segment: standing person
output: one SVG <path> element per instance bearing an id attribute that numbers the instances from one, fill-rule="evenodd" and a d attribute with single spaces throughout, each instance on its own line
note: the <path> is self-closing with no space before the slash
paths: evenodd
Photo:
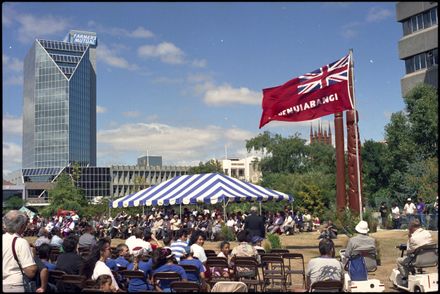
<path id="1" fill-rule="evenodd" d="M 425 216 L 426 208 L 425 203 L 424 203 L 422 198 L 420 196 L 418 199 L 418 202 L 416 206 L 418 218 L 420 221 L 423 228 L 426 228 L 426 221 Z"/>
<path id="2" fill-rule="evenodd" d="M 332 240 L 328 238 L 322 238 L 319 244 L 320 257 L 312 258 L 309 262 L 306 269 L 306 281 L 307 279 L 306 288 L 310 290 L 310 287 L 314 282 L 328 280 L 337 280 L 343 282 L 344 272 L 343 268 L 342 263 L 335 258 L 335 251 L 334 244 Z"/>
<path id="3" fill-rule="evenodd" d="M 259 236 L 260 237 L 265 238 L 265 224 L 264 220 L 262 216 L 257 215 L 257 207 L 253 206 L 250 208 L 251 214 L 246 217 L 244 224 L 244 229 L 249 232 L 249 233 L 251 237 L 255 236 Z"/>
<path id="4" fill-rule="evenodd" d="M 412 220 L 413 219 L 415 214 L 417 210 L 413 202 L 412 204 L 412 199 L 410 198 L 408 198 L 406 203 L 403 209 L 404 213 L 406 216 L 408 223 L 409 224 Z"/>
<path id="5" fill-rule="evenodd" d="M 429 231 L 423 229 L 419 220 L 414 218 L 408 225 L 408 233 L 407 252 L 407 256 L 403 257 L 399 257 L 397 260 L 397 265 L 400 272 L 402 276 L 403 285 L 406 286 L 408 282 L 407 279 L 409 271 L 408 264 L 411 259 L 410 255 L 418 248 L 424 245 L 432 244 L 433 242 L 431 234 Z"/>
<path id="6" fill-rule="evenodd" d="M 6 232 L 2 235 L 2 249 L 3 253 L 2 257 L 3 275 L 2 286 L 3 292 L 24 292 L 23 279 L 23 274 L 27 276 L 29 279 L 33 279 L 37 272 L 37 266 L 34 260 L 30 246 L 27 240 L 21 237 L 27 226 L 28 219 L 25 214 L 17 210 L 10 210 L 3 218 L 3 227 Z M 13 248 L 15 249 L 16 254 L 19 264 L 14 257 Z M 15 246 L 12 246 L 15 238 Z M 22 270 L 21 271 L 19 266 L 20 263 Z"/>
<path id="7" fill-rule="evenodd" d="M 382 202 L 380 207 L 379 210 L 381 217 L 381 225 L 382 229 L 386 229 L 387 220 L 388 214 L 388 208 L 385 202 Z"/>
<path id="8" fill-rule="evenodd" d="M 396 201 L 392 205 L 391 213 L 392 215 L 393 229 L 400 229 L 400 210 Z"/>

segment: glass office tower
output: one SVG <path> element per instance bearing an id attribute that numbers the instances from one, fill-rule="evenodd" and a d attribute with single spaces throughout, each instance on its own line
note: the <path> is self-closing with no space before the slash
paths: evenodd
<path id="1" fill-rule="evenodd" d="M 23 147 L 22 160 L 23 168 L 35 168 L 64 167 L 75 161 L 82 166 L 90 165 L 96 167 L 96 45 L 96 34 L 91 32 L 70 31 L 65 41 L 56 41 L 37 39 L 28 53 L 24 62 L 24 94 L 23 117 Z"/>

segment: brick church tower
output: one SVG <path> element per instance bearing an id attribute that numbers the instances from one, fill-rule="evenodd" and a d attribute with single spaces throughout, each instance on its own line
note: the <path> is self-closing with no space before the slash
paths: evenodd
<path id="1" fill-rule="evenodd" d="M 328 127 L 328 131 L 326 130 L 323 131 L 321 123 L 320 125 L 319 123 L 318 130 L 313 130 L 312 125 L 310 127 L 310 142 L 311 144 L 315 142 L 320 142 L 328 145 L 332 145 L 332 137 L 330 125 Z"/>

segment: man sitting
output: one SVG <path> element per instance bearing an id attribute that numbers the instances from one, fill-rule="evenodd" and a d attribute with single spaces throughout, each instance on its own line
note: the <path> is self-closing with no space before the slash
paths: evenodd
<path id="1" fill-rule="evenodd" d="M 407 286 L 407 279 L 409 270 L 408 265 L 410 260 L 409 255 L 415 251 L 418 248 L 424 245 L 433 244 L 432 236 L 430 232 L 422 228 L 419 220 L 414 218 L 410 222 L 408 228 L 408 233 L 407 252 L 407 256 L 403 257 L 399 257 L 397 260 L 397 265 L 400 272 L 402 276 L 403 286 Z"/>
<path id="2" fill-rule="evenodd" d="M 342 263 L 335 258 L 335 251 L 334 244 L 332 240 L 328 238 L 323 238 L 319 244 L 319 251 L 322 256 L 311 259 L 308 264 L 306 269 L 307 285 L 307 289 L 311 289 L 310 288 L 312 284 L 318 281 L 333 280 L 337 280 L 343 282 L 343 268 Z"/>
<path id="3" fill-rule="evenodd" d="M 355 255 L 364 253 L 368 253 L 368 256 L 364 256 L 368 271 L 374 270 L 377 266 L 376 259 L 370 257 L 376 255 L 376 243 L 375 239 L 369 236 L 368 235 L 369 230 L 367 221 L 361 221 L 355 226 L 355 231 L 359 234 L 349 239 L 346 250 L 345 251 L 343 263 L 345 263 L 344 260 L 347 261 L 350 257 Z"/>

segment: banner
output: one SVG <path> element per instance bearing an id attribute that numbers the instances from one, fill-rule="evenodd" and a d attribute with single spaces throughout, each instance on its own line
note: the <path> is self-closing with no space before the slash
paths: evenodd
<path id="1" fill-rule="evenodd" d="M 291 80 L 280 86 L 263 89 L 263 100 L 262 105 L 263 111 L 259 128 L 271 121 L 303 121 L 315 119 L 326 115 L 353 109 L 352 100 L 349 87 L 350 85 L 350 77 L 349 73 L 351 64 L 351 55 L 349 54 L 334 62 L 326 65 L 317 70 L 300 76 Z"/>

